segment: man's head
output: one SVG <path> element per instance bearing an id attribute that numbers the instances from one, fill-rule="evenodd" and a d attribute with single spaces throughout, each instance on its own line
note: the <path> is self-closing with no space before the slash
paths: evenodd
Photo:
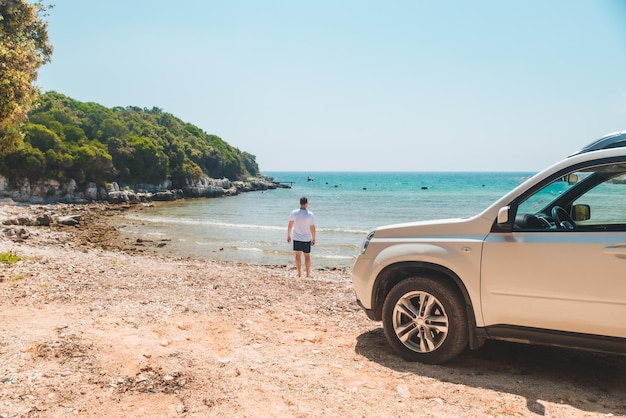
<path id="1" fill-rule="evenodd" d="M 304 196 L 300 198 L 300 205 L 303 206 L 308 204 L 308 200 L 306 196 L 305 198 Z"/>

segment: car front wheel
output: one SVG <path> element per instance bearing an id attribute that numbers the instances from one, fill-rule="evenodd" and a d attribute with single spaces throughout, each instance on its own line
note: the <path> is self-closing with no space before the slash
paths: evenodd
<path id="1" fill-rule="evenodd" d="M 426 277 L 414 277 L 401 282 L 391 290 L 385 300 L 383 307 L 383 326 L 386 337 L 389 343 L 399 354 L 403 358 L 409 361 L 417 361 L 430 364 L 439 364 L 451 359 L 461 353 L 468 344 L 468 334 L 467 315 L 465 309 L 465 303 L 458 291 L 450 286 L 437 280 Z"/>

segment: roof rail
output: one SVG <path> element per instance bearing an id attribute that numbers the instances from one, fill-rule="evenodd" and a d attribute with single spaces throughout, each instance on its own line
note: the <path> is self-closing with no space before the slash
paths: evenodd
<path id="1" fill-rule="evenodd" d="M 608 134 L 589 144 L 581 149 L 570 155 L 570 157 L 576 155 L 582 154 L 588 152 L 605 149 L 622 147 L 626 147 L 626 130 Z"/>

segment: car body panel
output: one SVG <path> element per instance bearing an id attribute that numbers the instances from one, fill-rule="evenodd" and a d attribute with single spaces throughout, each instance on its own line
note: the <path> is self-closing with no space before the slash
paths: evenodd
<path id="1" fill-rule="evenodd" d="M 467 278 L 467 290 L 473 300 L 479 301 L 479 291 L 480 260 L 483 240 L 490 227 L 491 223 L 480 217 L 460 219 L 461 218 L 438 221 L 428 221 L 385 226 L 377 230 L 376 238 L 369 243 L 368 250 L 360 256 L 360 262 L 355 264 L 353 271 L 353 283 L 361 305 L 368 309 L 372 307 L 373 295 L 372 291 L 376 289 L 375 280 L 385 268 L 400 262 L 418 262 L 434 264 L 449 269 L 458 275 Z M 468 233 L 462 236 L 457 233 L 462 230 Z"/>
<path id="2" fill-rule="evenodd" d="M 614 254 L 615 249 L 624 249 L 626 241 L 626 232 L 559 232 L 515 232 L 507 234 L 490 234 L 484 245 L 481 282 L 483 287 L 481 295 L 483 322 L 486 326 L 501 324 L 526 327 L 551 329 L 577 333 L 594 334 L 626 338 L 626 257 L 620 253 Z"/>

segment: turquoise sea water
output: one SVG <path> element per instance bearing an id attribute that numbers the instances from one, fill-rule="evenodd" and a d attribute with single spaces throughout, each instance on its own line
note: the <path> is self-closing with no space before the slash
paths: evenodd
<path id="1" fill-rule="evenodd" d="M 172 254 L 268 265 L 293 264 L 293 253 L 286 239 L 287 222 L 290 211 L 299 207 L 299 196 L 309 197 L 309 210 L 315 213 L 317 228 L 317 243 L 312 253 L 314 267 L 346 268 L 350 267 L 364 237 L 371 228 L 385 224 L 475 215 L 534 173 L 472 173 L 453 172 L 449 173 L 327 172 L 265 172 L 279 182 L 293 182 L 291 188 L 245 193 L 233 197 L 187 200 L 160 204 L 128 216 L 136 220 L 127 232 L 146 238 L 169 240 L 166 246 Z"/>

